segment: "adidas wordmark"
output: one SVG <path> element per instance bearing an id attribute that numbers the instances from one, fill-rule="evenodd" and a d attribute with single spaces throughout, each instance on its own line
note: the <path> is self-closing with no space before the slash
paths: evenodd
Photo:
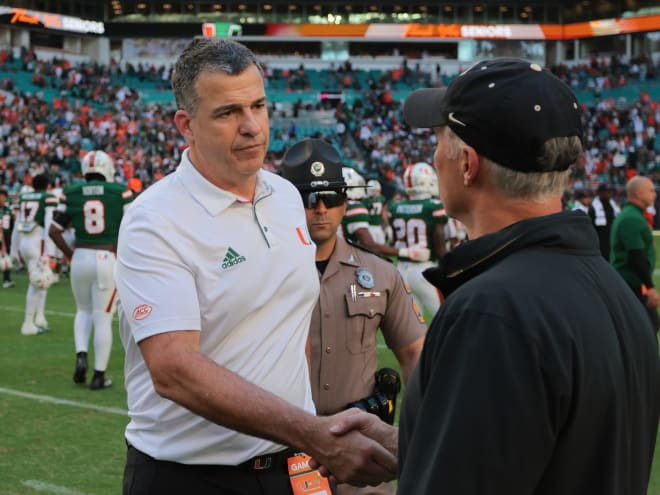
<path id="1" fill-rule="evenodd" d="M 231 247 L 229 247 L 225 256 L 222 263 L 222 269 L 227 269 L 232 267 L 238 264 L 246 261 L 246 258 L 238 253 Z"/>

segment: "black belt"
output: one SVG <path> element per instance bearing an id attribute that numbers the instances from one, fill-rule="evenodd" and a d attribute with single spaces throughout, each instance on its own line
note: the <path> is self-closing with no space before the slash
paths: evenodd
<path id="1" fill-rule="evenodd" d="M 251 472 L 264 472 L 276 470 L 283 470 L 288 473 L 288 459 L 295 454 L 298 450 L 291 448 L 274 453 L 254 457 L 238 465 L 185 465 L 192 468 L 212 469 L 215 468 L 234 469 Z M 128 449 L 133 451 L 141 458 L 152 462 L 167 463 L 171 463 L 174 461 L 164 461 L 156 459 L 143 452 L 140 451 L 126 441 Z"/>
<path id="2" fill-rule="evenodd" d="M 237 470 L 238 469 L 254 472 L 266 471 L 280 469 L 284 469 L 288 471 L 288 459 L 298 451 L 292 448 L 287 448 L 287 449 L 274 453 L 254 457 L 236 466 Z"/>

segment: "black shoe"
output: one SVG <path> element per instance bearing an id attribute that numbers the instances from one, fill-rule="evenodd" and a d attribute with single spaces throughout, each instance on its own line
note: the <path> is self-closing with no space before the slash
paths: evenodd
<path id="1" fill-rule="evenodd" d="M 99 372 L 95 370 L 93 379 L 90 384 L 90 390 L 99 390 L 108 388 L 112 386 L 113 384 L 112 380 L 104 378 L 104 372 Z"/>
<path id="2" fill-rule="evenodd" d="M 78 352 L 76 360 L 76 368 L 73 377 L 73 382 L 80 384 L 84 384 L 86 380 L 87 362 L 87 352 Z"/>

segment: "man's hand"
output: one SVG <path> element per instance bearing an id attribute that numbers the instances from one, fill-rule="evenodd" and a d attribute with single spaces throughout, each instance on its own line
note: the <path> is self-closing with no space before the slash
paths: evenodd
<path id="1" fill-rule="evenodd" d="M 660 296 L 655 288 L 653 287 L 648 289 L 647 295 L 647 299 L 646 306 L 652 309 L 657 309 L 660 305 Z"/>
<path id="2" fill-rule="evenodd" d="M 327 432 L 334 441 L 327 440 L 327 446 L 339 441 L 340 449 L 348 448 L 326 458 L 321 455 L 314 454 L 309 466 L 317 468 L 321 474 L 339 482 L 348 483 L 356 486 L 375 485 L 394 479 L 396 475 L 397 463 L 398 429 L 380 420 L 376 415 L 370 414 L 356 408 L 352 408 L 332 416 L 327 417 Z M 349 446 L 355 444 L 365 452 L 349 450 L 356 448 Z"/>

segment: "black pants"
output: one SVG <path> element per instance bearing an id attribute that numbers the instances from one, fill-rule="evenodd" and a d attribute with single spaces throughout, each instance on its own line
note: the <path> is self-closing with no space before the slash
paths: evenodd
<path id="1" fill-rule="evenodd" d="M 123 481 L 123 495 L 251 495 L 292 495 L 286 459 L 292 454 L 290 450 L 268 456 L 261 456 L 256 466 L 263 469 L 255 469 L 255 462 L 246 462 L 239 466 L 189 465 L 167 461 L 157 460 L 129 445 Z"/>

